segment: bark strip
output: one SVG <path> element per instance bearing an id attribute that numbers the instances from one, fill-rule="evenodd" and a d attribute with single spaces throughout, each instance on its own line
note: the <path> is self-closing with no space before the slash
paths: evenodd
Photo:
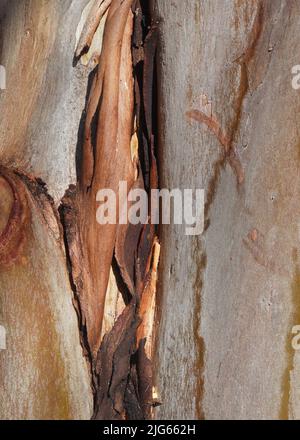
<path id="1" fill-rule="evenodd" d="M 156 45 L 155 30 L 147 13 L 146 2 L 127 0 L 112 0 L 106 20 L 101 55 L 89 94 L 86 111 L 83 148 L 77 186 L 69 189 L 63 201 L 61 210 L 72 279 L 81 329 L 92 368 L 95 391 L 95 419 L 119 420 L 151 417 L 154 403 L 152 377 L 153 334 L 155 311 L 155 301 L 159 245 L 155 228 L 150 222 L 146 225 L 122 225 L 114 224 L 99 225 L 96 218 L 98 190 L 111 188 L 117 196 L 117 213 L 123 206 L 118 206 L 119 182 L 126 181 L 128 191 L 133 188 L 141 188 L 147 191 L 158 187 L 158 177 L 155 153 L 156 134 L 154 89 Z M 117 263 L 115 268 L 124 282 L 121 288 L 126 306 L 110 331 L 102 337 L 102 327 L 108 282 L 113 261 Z"/>

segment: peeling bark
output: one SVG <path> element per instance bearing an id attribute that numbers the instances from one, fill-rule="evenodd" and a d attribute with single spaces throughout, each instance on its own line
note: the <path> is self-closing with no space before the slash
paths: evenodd
<path id="1" fill-rule="evenodd" d="M 150 51 L 144 48 L 148 47 L 147 38 L 154 30 L 143 29 L 141 21 L 136 25 L 137 15 L 142 13 L 141 4 L 133 6 L 133 1 L 112 0 L 106 20 L 100 60 L 91 88 L 86 111 L 85 132 L 78 186 L 68 191 L 62 203 L 62 215 L 66 230 L 66 239 L 80 315 L 90 353 L 96 392 L 96 405 L 94 419 L 121 419 L 135 417 L 138 413 L 150 418 L 153 401 L 152 360 L 156 281 L 156 274 L 159 256 L 155 228 L 151 225 L 99 225 L 96 216 L 96 200 L 98 190 L 109 188 L 119 195 L 119 182 L 126 182 L 128 192 L 133 188 L 145 188 L 149 190 L 158 187 L 157 167 L 154 150 L 153 109 L 152 105 L 153 93 L 155 46 L 154 42 Z M 124 303 L 124 309 L 108 333 L 103 335 L 103 318 L 109 279 L 114 258 L 124 285 L 120 287 Z M 136 67 L 136 60 L 131 51 L 133 29 L 140 34 L 142 73 Z M 141 385 L 146 379 L 147 387 Z M 144 92 L 144 83 L 149 88 Z M 124 208 L 117 204 L 118 211 Z M 151 255 L 154 250 L 154 264 Z M 151 306 L 147 312 L 145 306 Z M 146 353 L 144 349 L 145 342 L 147 347 Z"/>
<path id="2" fill-rule="evenodd" d="M 290 67 L 300 64 L 297 55 L 300 9 L 298 3 L 287 0 L 228 0 L 221 2 L 202 0 L 51 0 L 0 0 L 0 64 L 7 68 L 7 88 L 0 95 L 0 179 L 0 327 L 7 339 L 0 343 L 0 418 L 127 420 L 148 419 L 223 419 L 266 418 L 295 419 L 300 417 L 299 381 L 300 359 L 291 344 L 291 328 L 299 323 L 299 137 L 297 121 L 299 98 L 291 86 Z M 110 189 L 119 197 L 121 180 L 127 184 L 127 192 L 134 189 L 179 188 L 205 188 L 205 230 L 203 236 L 187 237 L 179 225 L 138 224 L 102 225 L 97 222 L 98 190 Z M 160 210 L 149 203 L 149 212 Z"/>

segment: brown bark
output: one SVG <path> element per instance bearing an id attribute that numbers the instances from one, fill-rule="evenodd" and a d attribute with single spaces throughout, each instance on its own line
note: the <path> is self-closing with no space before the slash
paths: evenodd
<path id="1" fill-rule="evenodd" d="M 299 135 L 298 131 L 299 93 L 291 87 L 291 68 L 298 63 L 299 2 L 287 0 L 228 0 L 221 2 L 202 0 L 76 0 L 10 0 L 0 0 L 0 63 L 7 71 L 7 89 L 0 92 L 0 335 L 6 330 L 6 341 L 0 345 L 0 418 L 140 419 L 154 417 L 164 419 L 255 419 L 299 419 L 299 357 L 291 343 L 291 329 L 299 323 Z M 151 225 L 99 225 L 96 218 L 98 190 L 109 188 L 118 193 L 118 183 L 126 180 L 128 188 L 141 188 L 205 188 L 205 230 L 202 236 L 188 237 L 180 225 L 160 226 L 160 233 Z"/>
<path id="2" fill-rule="evenodd" d="M 40 142 L 31 145 L 30 130 L 35 127 L 33 120 L 40 104 L 39 97 L 47 76 L 53 82 L 50 58 L 55 61 L 54 48 L 60 44 L 56 37 L 60 31 L 61 18 L 53 3 L 40 2 L 26 3 L 25 9 L 14 1 L 3 18 L 6 32 L 15 13 L 25 14 L 25 30 L 16 28 L 21 44 L 19 53 L 25 84 L 34 81 L 34 86 L 21 93 L 18 72 L 13 74 L 8 62 L 8 70 L 11 75 L 8 89 L 0 103 L 6 110 L 6 118 L 2 120 L 3 142 L 7 138 L 11 147 L 3 149 L 1 187 L 3 195 L 3 209 L 1 221 L 1 276 L 5 282 L 6 266 L 13 266 L 10 289 L 21 280 L 26 288 L 40 276 L 42 281 L 36 284 L 45 301 L 60 291 L 47 291 L 48 272 L 63 279 L 59 287 L 69 286 L 64 296 L 70 307 L 56 312 L 57 304 L 38 305 L 37 309 L 43 321 L 37 320 L 35 339 L 25 346 L 26 356 L 34 356 L 34 362 L 39 365 L 38 372 L 41 382 L 47 374 L 46 365 L 53 366 L 52 375 L 48 373 L 49 385 L 48 399 L 37 398 L 34 409 L 16 408 L 15 403 L 2 406 L 3 417 L 17 418 L 26 417 L 68 418 L 87 417 L 90 410 L 91 388 L 94 393 L 95 410 L 94 418 L 122 419 L 150 417 L 152 405 L 152 368 L 151 361 L 153 345 L 151 330 L 154 322 L 156 279 L 159 249 L 154 227 L 122 225 L 115 224 L 99 225 L 97 218 L 97 192 L 102 189 L 111 189 L 118 196 L 120 181 L 126 182 L 128 191 L 133 187 L 150 189 L 152 185 L 157 187 L 157 176 L 152 125 L 152 108 L 147 108 L 146 97 L 151 99 L 152 87 L 148 87 L 147 95 L 143 96 L 143 86 L 137 95 L 140 84 L 145 83 L 154 75 L 153 62 L 156 47 L 146 58 L 143 79 L 132 54 L 133 28 L 140 37 L 140 61 L 143 65 L 143 43 L 148 31 L 141 19 L 142 7 L 131 0 L 95 1 L 89 5 L 90 10 L 76 46 L 75 59 L 79 67 L 72 67 L 79 75 L 82 52 L 87 50 L 99 36 L 98 27 L 102 26 L 101 19 L 105 20 L 103 41 L 99 41 L 101 52 L 90 89 L 85 81 L 87 74 L 77 82 L 82 84 L 81 97 L 88 93 L 86 108 L 82 116 L 83 142 L 79 131 L 77 162 L 77 183 L 74 182 L 72 172 L 53 184 L 56 173 L 52 155 L 47 152 L 47 160 L 52 168 L 41 173 L 40 161 L 35 158 L 36 150 L 42 152 Z M 60 363 L 39 364 L 47 339 L 43 342 L 46 320 L 59 321 L 59 331 L 49 338 L 49 351 L 62 356 Z M 19 111 L 24 117 L 11 133 L 8 128 L 15 115 L 13 103 L 17 92 L 23 97 Z M 82 369 L 74 398 L 78 400 L 76 407 L 73 397 L 75 384 L 72 378 L 66 385 L 67 372 L 72 377 L 78 365 Z M 45 240 L 42 268 L 33 251 L 41 241 Z M 57 344 L 67 344 L 75 353 L 57 353 Z M 63 318 L 60 312 L 73 313 L 72 329 L 66 329 L 67 317 Z M 34 216 L 40 216 L 38 240 L 35 235 Z M 33 322 L 34 309 L 28 306 L 23 308 Z M 52 384 L 51 377 L 59 375 L 58 389 Z M 10 375 L 11 385 L 21 387 L 17 379 Z M 136 123 L 136 106 L 143 115 Z M 107 317 L 112 311 L 115 307 L 114 319 L 108 322 Z M 11 370 L 11 361 L 8 351 L 5 361 Z M 63 61 L 68 67 L 73 52 Z M 62 100 L 58 99 L 55 103 L 59 113 Z M 21 332 L 17 337 L 20 345 L 24 336 Z M 69 187 L 62 199 L 64 183 Z M 33 400 L 33 390 L 29 385 L 28 393 Z M 80 8 L 74 7 L 72 13 L 78 15 Z M 74 132 L 66 131 L 70 139 L 74 138 Z M 147 167 L 141 161 L 141 147 Z M 24 145 L 28 135 L 27 156 Z M 133 21 L 139 14 L 139 24 Z M 74 322 L 76 310 L 78 323 Z M 26 40 L 32 38 L 34 45 Z M 149 305 L 149 316 L 145 305 Z M 72 127 L 67 120 L 68 130 Z M 117 205 L 117 211 L 123 208 Z"/>

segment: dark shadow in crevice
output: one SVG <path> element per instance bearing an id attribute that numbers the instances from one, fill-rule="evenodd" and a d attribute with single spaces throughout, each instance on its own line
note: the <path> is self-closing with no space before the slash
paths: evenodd
<path id="1" fill-rule="evenodd" d="M 84 141 L 85 132 L 86 114 L 87 107 L 93 82 L 95 77 L 97 73 L 98 65 L 90 72 L 88 80 L 87 89 L 85 101 L 85 106 L 80 119 L 77 137 L 77 141 L 75 157 L 76 173 L 77 178 L 77 182 L 80 180 L 83 155 Z M 98 115 L 99 110 L 98 108 L 94 116 L 92 124 L 92 142 L 95 138 L 95 135 L 93 135 L 97 130 L 97 126 L 96 121 L 98 121 L 98 117 L 95 116 Z"/>
<path id="2" fill-rule="evenodd" d="M 132 297 L 126 284 L 124 281 L 120 271 L 120 269 L 117 262 L 115 257 L 113 257 L 112 264 L 112 268 L 115 278 L 117 286 L 118 289 L 121 294 L 123 299 L 126 306 L 131 302 Z"/>

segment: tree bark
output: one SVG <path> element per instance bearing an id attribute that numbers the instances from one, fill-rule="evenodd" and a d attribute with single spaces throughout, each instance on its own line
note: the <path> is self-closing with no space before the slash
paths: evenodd
<path id="1" fill-rule="evenodd" d="M 11 1 L 1 5 L 1 63 L 6 69 L 6 90 L 1 91 L 0 101 L 1 117 L 0 123 L 1 201 L 1 272 L 0 276 L 1 294 L 0 324 L 6 329 L 6 350 L 0 352 L 1 373 L 0 388 L 0 414 L 2 419 L 90 419 L 93 409 L 90 369 L 84 357 L 80 342 L 78 322 L 72 300 L 73 296 L 67 264 L 63 232 L 57 208 L 61 198 L 70 184 L 76 182 L 75 155 L 78 129 L 85 100 L 88 72 L 80 66 L 76 69 L 72 67 L 76 28 L 86 1 L 47 2 L 38 0 L 33 2 L 23 1 Z"/>
<path id="2" fill-rule="evenodd" d="M 300 9 L 298 2 L 287 0 L 136 0 L 51 0 L 0 0 L 0 64 L 6 68 L 6 90 L 0 90 L 0 419 L 130 419 L 300 419 L 300 352 L 292 349 L 292 328 L 300 324 L 299 301 L 299 137 L 298 128 L 299 94 L 292 86 L 292 66 L 300 64 L 297 56 Z M 96 220 L 98 190 L 108 187 L 118 193 L 121 179 L 131 188 L 150 190 L 156 188 L 205 189 L 205 232 L 199 236 L 185 236 L 185 225 L 137 226 L 100 226 Z"/>
<path id="3" fill-rule="evenodd" d="M 142 5 L 132 0 L 106 0 L 50 2 L 25 0 L 2 4 L 2 44 L 1 62 L 6 68 L 7 88 L 1 96 L 0 108 L 5 117 L 1 119 L 1 184 L 2 206 L 0 254 L 2 291 L 1 328 L 7 335 L 1 361 L 1 418 L 76 418 L 117 419 L 150 417 L 152 412 L 152 356 L 154 340 L 152 334 L 155 306 L 156 275 L 159 256 L 159 245 L 154 227 L 150 225 L 99 225 L 97 214 L 97 191 L 109 189 L 118 193 L 119 182 L 126 182 L 128 188 L 150 189 L 158 186 L 150 110 L 144 106 L 143 98 L 151 101 L 152 85 L 147 95 L 140 84 L 153 77 L 154 45 L 146 23 L 150 16 L 142 17 Z M 151 43 L 149 53 L 144 55 L 143 45 L 148 34 Z M 132 52 L 131 38 L 135 38 L 136 56 Z M 27 396 L 28 403 L 19 400 L 23 394 Z M 133 103 L 140 109 L 136 115 Z"/>
<path id="4" fill-rule="evenodd" d="M 160 105 L 160 175 L 162 188 L 204 188 L 206 195 L 206 228 L 202 237 L 185 237 L 183 227 L 163 227 L 160 277 L 162 301 L 161 322 L 158 340 L 157 381 L 163 403 L 155 415 L 163 419 L 196 418 L 219 419 L 298 419 L 300 415 L 299 390 L 299 352 L 292 349 L 292 327 L 299 324 L 299 134 L 297 116 L 300 104 L 299 93 L 292 88 L 292 66 L 299 64 L 297 30 L 299 26 L 300 11 L 298 2 L 277 1 L 173 1 L 157 0 L 156 5 L 160 28 L 159 87 Z"/>

